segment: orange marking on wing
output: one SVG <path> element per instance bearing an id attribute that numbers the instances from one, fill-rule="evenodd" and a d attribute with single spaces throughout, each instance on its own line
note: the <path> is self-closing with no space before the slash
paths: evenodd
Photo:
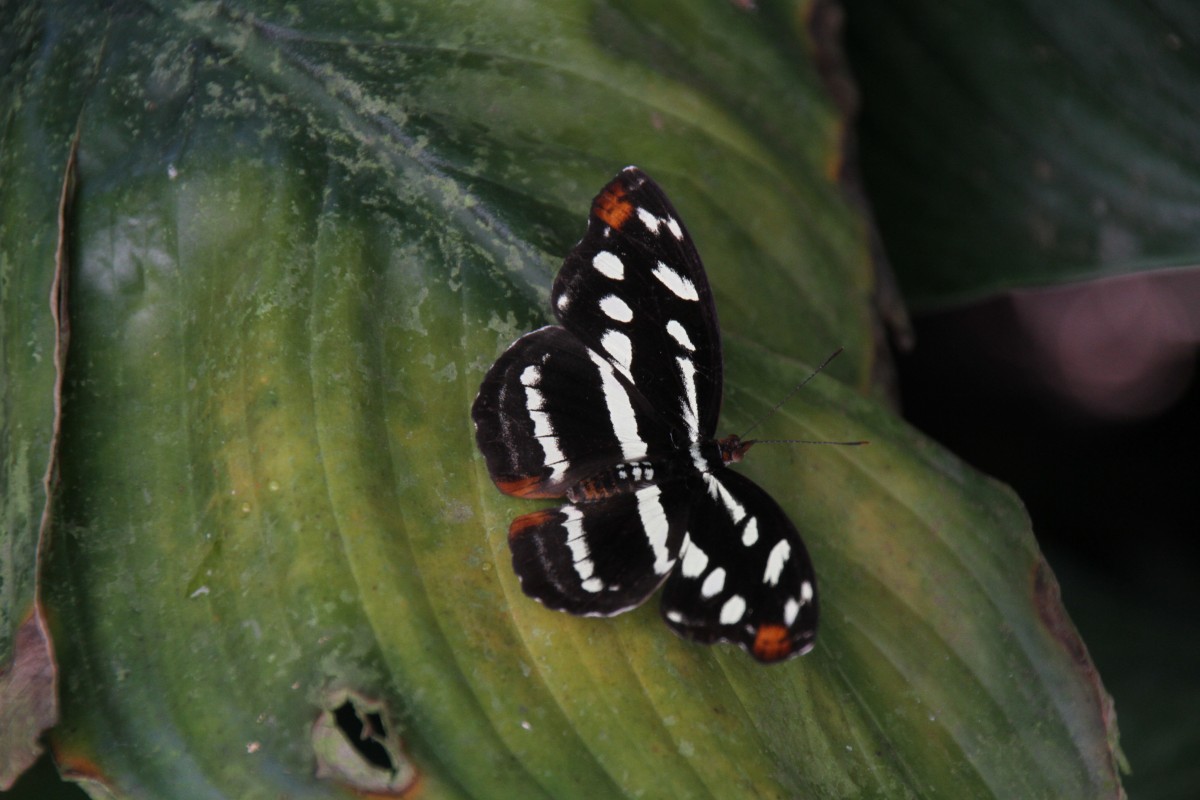
<path id="1" fill-rule="evenodd" d="M 752 649 L 755 656 L 764 661 L 774 661 L 786 657 L 791 654 L 792 646 L 789 640 L 787 627 L 777 624 L 764 624 L 758 628 Z"/>
<path id="2" fill-rule="evenodd" d="M 496 478 L 495 483 L 498 489 L 504 493 L 513 496 L 524 498 L 538 498 L 556 496 L 545 493 L 540 487 L 541 480 L 540 476 L 529 476 L 509 480 Z"/>
<path id="3" fill-rule="evenodd" d="M 508 535 L 510 540 L 519 536 L 529 529 L 541 526 L 557 513 L 555 510 L 551 509 L 529 513 L 516 518 L 511 522 Z"/>
<path id="4" fill-rule="evenodd" d="M 624 186 L 618 181 L 614 181 L 607 186 L 595 199 L 593 203 L 593 213 L 606 224 L 615 230 L 620 230 L 625 223 L 634 213 L 634 206 L 627 198 Z"/>

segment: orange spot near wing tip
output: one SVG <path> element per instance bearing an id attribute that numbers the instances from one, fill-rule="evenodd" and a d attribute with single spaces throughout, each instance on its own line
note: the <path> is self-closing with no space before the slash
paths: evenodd
<path id="1" fill-rule="evenodd" d="M 793 648 L 790 641 L 787 627 L 779 624 L 764 624 L 758 628 L 752 649 L 755 656 L 764 661 L 775 661 L 791 655 Z"/>
<path id="2" fill-rule="evenodd" d="M 497 488 L 502 492 L 509 495 L 523 498 L 540 497 L 547 496 L 538 492 L 541 478 L 535 475 L 509 480 L 499 479 L 495 481 Z"/>
<path id="3" fill-rule="evenodd" d="M 619 231 L 634 212 L 634 206 L 627 198 L 625 189 L 619 180 L 611 183 L 596 197 L 593 206 L 593 213 L 607 225 Z"/>
<path id="4" fill-rule="evenodd" d="M 519 536 L 529 529 L 539 527 L 545 523 L 555 512 L 552 510 L 544 510 L 523 515 L 514 519 L 510 524 L 508 535 L 510 540 Z"/>

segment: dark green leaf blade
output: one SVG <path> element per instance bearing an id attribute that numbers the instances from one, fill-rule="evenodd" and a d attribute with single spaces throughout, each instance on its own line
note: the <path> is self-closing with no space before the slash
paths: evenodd
<path id="1" fill-rule="evenodd" d="M 64 675 L 64 722 L 52 737 L 59 764 L 101 791 L 125 797 L 344 797 L 351 768 L 318 779 L 313 727 L 355 695 L 400 735 L 385 755 L 429 797 L 920 795 L 929 793 L 1117 795 L 1096 677 L 1076 662 L 1070 625 L 1048 634 L 1031 587 L 1041 561 L 1013 500 L 908 430 L 885 408 L 863 399 L 875 357 L 863 226 L 830 178 L 841 123 L 806 62 L 795 8 L 751 14 L 726 5 L 676 5 L 672 29 L 638 7 L 470 10 L 432 4 L 392 20 L 279 16 L 224 4 L 110 16 L 108 49 L 83 118 L 69 389 L 61 500 L 46 588 Z M 671 636 L 651 605 L 613 621 L 572 619 L 527 601 L 507 566 L 506 522 L 533 506 L 496 494 L 475 451 L 468 410 L 484 369 L 509 340 L 548 318 L 547 291 L 558 261 L 580 233 L 590 196 L 625 162 L 638 161 L 670 191 L 706 258 L 722 315 L 730 368 L 725 424 L 745 427 L 839 343 L 848 353 L 771 426 L 781 436 L 873 439 L 869 449 L 757 447 L 746 467 L 792 514 L 816 557 L 827 615 L 815 653 L 766 669 L 732 648 L 700 648 Z M 788 99 L 732 102 L 752 85 Z M 719 71 L 697 56 L 717 43 L 728 62 Z M 321 733 L 320 756 L 355 757 Z M 607 38 L 615 29 L 642 33 L 641 48 Z"/>
<path id="2" fill-rule="evenodd" d="M 1119 0 L 953 4 L 906 2 L 882 6 L 850 0 L 848 45 L 865 100 L 862 123 L 863 167 L 885 241 L 906 297 L 915 309 L 935 308 L 1018 287 L 1047 285 L 1154 269 L 1195 266 L 1200 262 L 1200 122 L 1192 111 L 1200 98 L 1200 67 L 1194 57 L 1199 27 L 1194 4 L 1173 0 L 1144 4 Z"/>
<path id="3" fill-rule="evenodd" d="M 0 720 L 0 789 L 7 789 L 41 752 L 40 738 L 57 719 L 56 674 L 53 651 L 38 595 L 39 560 L 50 519 L 48 493 L 55 486 L 61 369 L 70 333 L 60 317 L 70 204 L 74 190 L 73 136 L 83 92 L 68 76 L 89 73 L 96 54 L 86 43 L 93 30 L 86 22 L 49 47 L 41 41 L 43 19 L 36 8 L 0 8 L 0 25 L 6 40 L 0 56 L 0 110 L 4 121 L 0 131 Z M 62 70 L 46 74 L 40 68 L 47 57 L 62 65 Z"/>

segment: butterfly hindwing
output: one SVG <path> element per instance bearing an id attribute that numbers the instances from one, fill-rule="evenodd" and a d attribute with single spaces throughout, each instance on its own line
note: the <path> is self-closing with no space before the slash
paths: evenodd
<path id="1" fill-rule="evenodd" d="M 597 500 L 529 513 L 513 520 L 508 535 L 514 570 L 525 593 L 550 608 L 578 615 L 610 616 L 640 605 L 664 580 L 675 565 L 687 517 L 687 488 L 682 481 L 672 481 Z"/>
<path id="2" fill-rule="evenodd" d="M 801 538 L 779 505 L 751 480 L 731 470 L 722 468 L 702 476 L 704 487 L 693 496 L 693 509 L 681 548 L 677 567 L 667 582 L 662 597 L 662 613 L 669 626 L 687 638 L 705 642 L 722 640 L 737 643 L 761 661 L 772 662 L 807 652 L 815 640 L 818 613 L 815 574 Z"/>
<path id="3" fill-rule="evenodd" d="M 691 238 L 662 190 L 638 169 L 630 167 L 613 179 L 594 200 L 586 234 L 567 257 L 553 285 L 552 306 L 563 325 L 592 349 L 603 353 L 638 389 L 675 430 L 694 442 L 714 435 L 721 402 L 722 360 L 719 330 L 711 289 Z"/>

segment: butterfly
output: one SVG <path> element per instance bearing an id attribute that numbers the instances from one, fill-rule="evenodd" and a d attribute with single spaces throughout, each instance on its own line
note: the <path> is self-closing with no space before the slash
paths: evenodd
<path id="1" fill-rule="evenodd" d="M 662 585 L 661 612 L 666 624 L 682 637 L 704 643 L 733 642 L 763 662 L 777 662 L 809 651 L 815 642 L 819 602 L 812 563 L 794 525 L 767 492 L 727 466 L 740 460 L 753 442 L 736 436 L 714 439 L 724 389 L 721 337 L 713 296 L 697 249 L 663 190 L 640 169 L 630 166 L 618 174 L 593 200 L 585 235 L 568 254 L 552 286 L 551 303 L 559 324 L 546 326 L 518 338 L 488 370 L 472 408 L 477 443 L 493 481 L 501 492 L 523 498 L 565 498 L 565 504 L 516 517 L 507 532 L 513 567 L 524 593 L 550 608 L 584 616 L 612 616 L 639 606 Z"/>

